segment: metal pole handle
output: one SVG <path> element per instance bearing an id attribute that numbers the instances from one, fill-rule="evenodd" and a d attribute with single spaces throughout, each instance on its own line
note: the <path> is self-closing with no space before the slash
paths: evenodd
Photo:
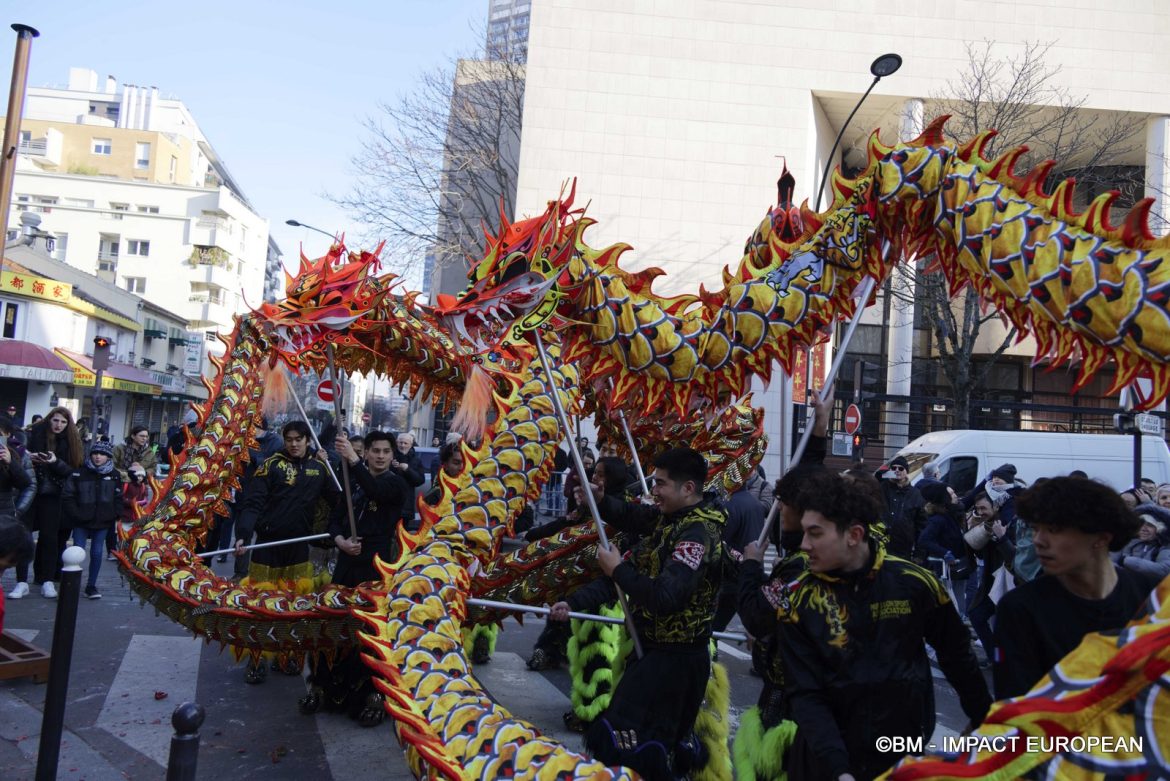
<path id="1" fill-rule="evenodd" d="M 547 383 L 557 416 L 570 445 L 569 449 L 589 508 L 597 530 L 600 544 L 607 549 L 611 547 L 596 503 L 585 467 L 576 442 L 572 437 L 567 414 L 561 401 L 550 361 L 547 354 L 539 328 L 533 331 L 540 361 L 547 379 Z M 625 617 L 625 621 L 634 646 L 637 658 L 643 658 L 643 651 L 633 620 L 624 591 L 614 582 L 615 589 Z"/>
<path id="2" fill-rule="evenodd" d="M 341 427 L 342 410 L 341 385 L 335 368 L 334 353 L 332 343 L 327 343 L 326 350 L 329 371 L 334 388 L 333 403 L 335 414 L 333 423 L 340 433 Z M 357 535 L 352 492 L 349 477 L 349 465 L 347 459 L 341 458 L 341 464 L 343 489 L 351 535 L 351 539 L 356 539 Z"/>
<path id="3" fill-rule="evenodd" d="M 307 536 L 283 540 L 252 544 L 244 547 L 245 551 L 274 547 L 311 541 L 330 537 L 329 533 L 322 533 Z M 236 548 L 232 547 L 219 550 L 197 553 L 196 557 L 204 558 L 217 556 L 235 552 Z"/>

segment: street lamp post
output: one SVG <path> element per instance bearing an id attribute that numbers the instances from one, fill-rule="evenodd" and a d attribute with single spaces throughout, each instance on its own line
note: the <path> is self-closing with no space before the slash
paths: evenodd
<path id="1" fill-rule="evenodd" d="M 853 108 L 838 132 L 827 158 L 825 166 L 819 181 L 814 210 L 819 212 L 824 189 L 832 167 L 835 154 L 851 121 L 870 93 L 881 79 L 894 73 L 901 67 L 903 61 L 901 56 L 896 53 L 887 53 L 876 58 L 870 65 L 870 72 L 874 77 L 872 82 Z M 790 445 L 790 438 L 787 434 L 787 424 L 794 418 L 788 404 L 795 404 L 795 399 L 787 399 L 782 396 L 781 411 L 785 421 L 785 432 L 781 455 L 782 467 L 787 468 L 792 465 L 785 457 Z M 806 353 L 805 380 L 805 404 L 807 409 L 809 395 L 812 389 L 813 367 L 813 350 L 811 345 Z M 812 421 L 806 418 L 805 431 L 811 431 Z"/>
<path id="2" fill-rule="evenodd" d="M 285 224 L 294 227 L 299 227 L 311 230 L 319 233 L 328 237 L 334 242 L 338 241 L 336 235 L 316 227 L 302 223 L 294 219 L 285 220 Z"/>
<path id="3" fill-rule="evenodd" d="M 866 92 L 862 95 L 841 127 L 830 151 L 824 170 L 820 179 L 814 210 L 819 212 L 823 191 L 832 166 L 833 158 L 846 130 L 854 116 L 873 89 L 881 79 L 894 73 L 901 67 L 903 61 L 900 55 L 893 53 L 888 53 L 878 57 L 871 63 L 870 72 L 874 77 Z"/>

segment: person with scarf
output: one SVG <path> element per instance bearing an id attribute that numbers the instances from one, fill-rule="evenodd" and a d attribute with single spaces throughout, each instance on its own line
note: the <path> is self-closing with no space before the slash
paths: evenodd
<path id="1" fill-rule="evenodd" d="M 73 472 L 65 482 L 62 495 L 62 503 L 64 510 L 64 523 L 71 528 L 74 543 L 83 549 L 90 543 L 88 577 L 84 593 L 89 600 L 102 598 L 96 583 L 102 563 L 105 540 L 122 510 L 123 496 L 123 482 L 113 463 L 113 450 L 108 442 L 97 441 L 93 445 L 81 468 Z"/>
<path id="2" fill-rule="evenodd" d="M 130 482 L 130 468 L 136 464 L 140 465 L 148 475 L 153 472 L 158 462 L 157 456 L 149 441 L 150 437 L 148 429 L 140 424 L 132 427 L 130 435 L 126 438 L 125 443 L 116 447 L 113 452 L 114 464 L 124 482 Z"/>

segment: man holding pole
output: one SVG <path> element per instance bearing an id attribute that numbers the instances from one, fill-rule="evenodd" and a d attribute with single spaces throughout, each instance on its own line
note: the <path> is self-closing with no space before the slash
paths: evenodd
<path id="1" fill-rule="evenodd" d="M 673 448 L 655 458 L 651 491 L 657 507 L 625 502 L 604 493 L 600 485 L 590 485 L 602 519 L 620 529 L 644 535 L 624 558 L 615 547 L 598 547 L 598 563 L 606 575 L 552 606 L 550 619 L 567 620 L 569 611 L 591 610 L 616 599 L 615 585 L 624 591 L 645 655 L 629 662 L 608 706 L 587 730 L 586 745 L 600 762 L 630 766 L 648 779 L 670 779 L 686 771 L 694 750 L 687 746 L 703 698 L 710 671 L 709 645 L 715 604 L 723 576 L 725 553 L 720 534 L 727 516 L 718 503 L 703 495 L 708 466 L 701 454 L 691 448 Z"/>
<path id="2" fill-rule="evenodd" d="M 311 433 L 305 421 L 288 422 L 282 429 L 284 448 L 262 463 L 251 481 L 236 527 L 235 556 L 242 556 L 254 533 L 260 544 L 309 536 L 320 512 L 326 512 L 335 504 L 339 494 L 321 454 L 310 452 L 309 441 Z M 310 593 L 316 585 L 307 542 L 302 541 L 253 551 L 248 577 L 242 581 L 243 586 L 287 588 L 298 593 Z M 266 661 L 262 659 L 249 664 L 245 679 L 248 683 L 257 684 L 265 680 L 267 673 Z M 282 671 L 298 675 L 302 665 L 290 659 Z M 328 505 L 323 509 L 319 506 L 322 500 Z"/>

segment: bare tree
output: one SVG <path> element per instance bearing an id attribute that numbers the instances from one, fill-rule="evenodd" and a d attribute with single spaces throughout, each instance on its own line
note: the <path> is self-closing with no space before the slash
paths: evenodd
<path id="1" fill-rule="evenodd" d="M 930 101 L 929 111 L 934 115 L 951 114 L 946 133 L 961 143 L 983 130 L 994 128 L 1000 132 L 984 152 L 989 158 L 1023 144 L 1031 148 L 1016 167 L 1019 172 L 1047 159 L 1058 161 L 1048 184 L 1073 175 L 1078 181 L 1078 206 L 1107 190 L 1120 189 L 1119 207 L 1131 206 L 1142 193 L 1145 169 L 1132 163 L 1134 154 L 1142 149 L 1143 121 L 1130 115 L 1085 111 L 1085 100 L 1053 82 L 1060 71 L 1044 63 L 1052 44 L 1029 42 L 1013 57 L 995 57 L 993 42 L 967 45 L 967 66 Z M 895 306 L 904 305 L 911 294 L 931 329 L 931 340 L 940 358 L 931 362 L 948 387 L 955 404 L 955 428 L 969 427 L 971 400 L 985 391 L 986 378 L 1018 333 L 1010 327 L 995 350 L 973 362 L 980 335 L 989 322 L 1002 319 L 998 311 L 983 308 L 975 291 L 969 288 L 956 300 L 951 300 L 941 271 L 918 275 L 913 294 L 907 279 L 894 275 L 889 287 Z M 902 275 L 917 273 L 912 266 L 898 267 Z"/>
<path id="2" fill-rule="evenodd" d="M 368 226 L 371 233 L 387 241 L 388 257 L 398 270 L 416 267 L 428 253 L 441 265 L 480 255 L 484 227 L 497 228 L 501 209 L 510 220 L 514 211 L 525 75 L 524 64 L 491 51 L 489 59 L 455 59 L 441 67 L 421 73 L 414 89 L 394 102 L 379 103 L 378 111 L 363 122 L 366 137 L 360 150 L 351 161 L 355 182 L 349 193 L 329 197 Z"/>

